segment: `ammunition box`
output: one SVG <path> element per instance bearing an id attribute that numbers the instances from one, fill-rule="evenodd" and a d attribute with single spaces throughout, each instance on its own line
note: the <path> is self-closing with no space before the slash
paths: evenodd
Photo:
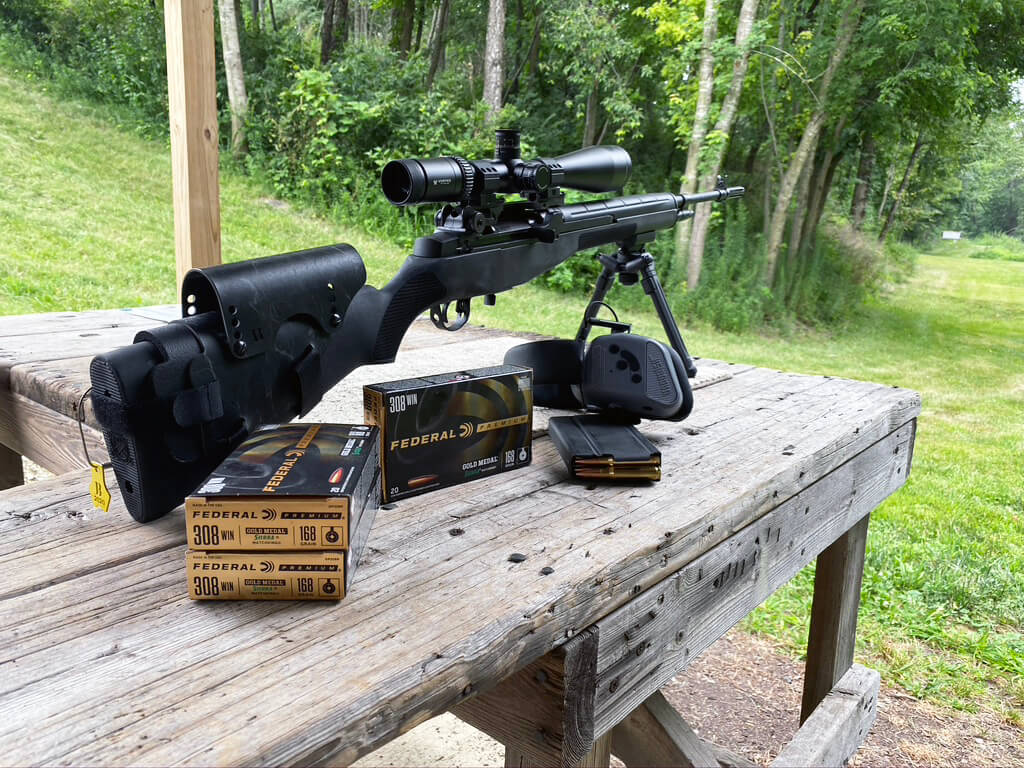
<path id="1" fill-rule="evenodd" d="M 186 555 L 188 585 L 190 597 L 196 600 L 252 599 L 338 600 L 345 596 L 347 570 L 344 552 L 275 552 L 251 553 L 188 551 Z"/>
<path id="2" fill-rule="evenodd" d="M 192 550 L 345 550 L 353 547 L 359 528 L 369 528 L 379 504 L 378 457 L 378 429 L 363 425 L 291 424 L 260 429 L 242 443 L 186 502 L 187 542 Z"/>
<path id="3" fill-rule="evenodd" d="M 532 417 L 533 395 L 531 369 L 513 365 L 498 366 L 364 386 L 364 413 L 366 422 L 380 427 L 381 482 L 383 499 L 391 501 L 526 466 L 532 461 Z"/>

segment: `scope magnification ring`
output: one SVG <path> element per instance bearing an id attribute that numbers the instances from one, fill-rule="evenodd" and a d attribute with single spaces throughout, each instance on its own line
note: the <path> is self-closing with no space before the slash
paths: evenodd
<path id="1" fill-rule="evenodd" d="M 451 159 L 458 164 L 461 170 L 463 178 L 462 195 L 461 202 L 466 203 L 471 202 L 475 184 L 475 169 L 470 161 L 464 158 L 456 156 L 451 156 Z"/>

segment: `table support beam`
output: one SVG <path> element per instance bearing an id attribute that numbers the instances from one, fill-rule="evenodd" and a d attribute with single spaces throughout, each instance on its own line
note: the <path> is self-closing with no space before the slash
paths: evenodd
<path id="1" fill-rule="evenodd" d="M 865 515 L 862 519 L 822 552 L 817 558 L 800 721 L 804 723 L 820 703 L 852 666 L 869 516 Z"/>
<path id="2" fill-rule="evenodd" d="M 861 745 L 876 717 L 880 677 L 877 671 L 854 664 L 828 693 L 799 729 L 794 737 L 773 762 L 771 766 L 781 768 L 796 768 L 800 766 L 844 766 Z"/>
<path id="3" fill-rule="evenodd" d="M 0 443 L 0 490 L 22 485 L 24 481 L 22 457 L 19 453 Z"/>
<path id="4" fill-rule="evenodd" d="M 698 736 L 659 691 L 654 693 L 611 731 L 613 753 L 625 763 L 628 768 L 637 768 L 649 766 L 679 766 L 683 768 L 711 767 L 718 768 L 719 763 L 710 746 Z"/>
<path id="5" fill-rule="evenodd" d="M 600 754 L 592 754 L 595 743 L 593 708 L 598 640 L 596 628 L 589 628 L 579 633 L 564 644 L 510 676 L 493 688 L 454 706 L 452 713 L 508 747 L 506 765 L 596 765 L 588 760 L 600 758 Z"/>
<path id="6" fill-rule="evenodd" d="M 610 747 L 611 741 L 611 734 L 607 734 L 595 741 L 589 752 L 576 764 L 577 768 L 609 768 L 611 755 Z M 514 746 L 505 746 L 505 768 L 528 768 L 532 766 L 543 766 L 547 763 L 538 763 L 531 760 L 530 756 L 522 752 Z"/>

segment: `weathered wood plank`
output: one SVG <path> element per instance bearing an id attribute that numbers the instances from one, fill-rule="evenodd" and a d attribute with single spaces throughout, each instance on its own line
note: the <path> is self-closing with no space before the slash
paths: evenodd
<path id="1" fill-rule="evenodd" d="M 641 488 L 566 486 L 549 440 L 538 441 L 534 465 L 517 472 L 443 491 L 400 504 L 378 515 L 368 556 L 357 573 L 352 592 L 340 606 L 230 604 L 223 607 L 198 606 L 184 601 L 179 548 L 140 557 L 132 569 L 106 569 L 5 601 L 0 617 L 0 645 L 18 660 L 5 668 L 0 739 L 33 728 L 31 744 L 11 738 L 13 759 L 40 761 L 131 763 L 296 762 L 316 754 L 348 761 L 465 698 L 466 685 L 483 691 L 630 599 L 636 590 L 656 583 L 878 439 L 876 433 L 915 416 L 920 402 L 912 393 L 851 382 L 790 376 L 755 370 L 701 391 L 701 410 L 685 425 L 650 425 L 671 470 L 661 483 Z M 13 631 L 30 633 L 31 652 L 23 656 L 8 636 Z M 105 591 L 130 593 L 130 603 L 101 598 Z M 242 737 L 231 724 L 258 716 Z M 525 564 L 507 563 L 508 552 L 527 552 Z M 68 605 L 67 615 L 53 616 L 53 605 Z M 337 678 L 323 670 L 359 670 Z M 252 680 L 258 677 L 270 687 L 253 691 Z M 543 564 L 555 568 L 551 576 L 539 574 Z M 289 695 L 275 686 L 288 679 Z M 132 700 L 128 710 L 115 702 Z"/>
<path id="2" fill-rule="evenodd" d="M 587 629 L 572 638 L 567 643 L 533 662 L 492 688 L 453 707 L 451 713 L 512 749 L 517 759 L 531 765 L 577 765 L 586 757 L 594 742 L 593 721 L 593 705 L 598 639 L 595 631 Z"/>
<path id="3" fill-rule="evenodd" d="M 7 337 L 30 335 L 49 335 L 90 331 L 120 327 L 142 328 L 152 322 L 138 313 L 159 307 L 149 308 L 102 310 L 78 312 L 54 312 L 7 316 L 0 317 L 0 346 Z"/>
<path id="4" fill-rule="evenodd" d="M 905 449 L 913 433 L 909 423 L 682 569 L 679 573 L 599 622 L 598 686 L 595 707 L 595 731 L 601 734 L 621 721 L 650 694 L 691 663 L 694 658 L 852 526 L 904 483 L 904 461 L 897 452 Z"/>
<path id="5" fill-rule="evenodd" d="M 34 362 L 95 355 L 100 352 L 132 343 L 136 333 L 154 322 L 149 321 L 136 324 L 120 324 L 85 330 L 77 330 L 66 332 L 11 336 L 0 336 L 0 368 L 6 370 L 14 366 Z M 0 321 L 0 334 L 4 330 Z"/>
<path id="6" fill-rule="evenodd" d="M 0 389 L 0 443 L 35 462 L 52 472 L 59 474 L 87 465 L 77 422 L 23 396 Z M 107 463 L 109 459 L 101 434 L 90 426 L 83 428 L 90 458 L 98 463 Z"/>
<path id="7" fill-rule="evenodd" d="M 814 594 L 812 604 L 800 721 L 804 722 L 849 669 L 853 663 L 857 620 L 869 519 L 866 514 L 859 522 L 818 555 L 815 571 Z"/>
<path id="8" fill-rule="evenodd" d="M 20 485 L 24 482 L 23 466 L 21 454 L 0 443 L 0 490 L 6 489 Z"/>
<path id="9" fill-rule="evenodd" d="M 822 766 L 844 766 L 854 754 L 865 739 L 877 715 L 877 698 L 881 679 L 878 672 L 854 663 L 804 722 L 794 737 L 771 764 L 775 768 L 816 768 Z"/>
<path id="10" fill-rule="evenodd" d="M 679 766 L 683 768 L 719 768 L 719 763 L 711 747 L 698 736 L 660 692 L 656 691 L 610 731 L 612 752 L 630 768 L 638 768 L 650 766 Z"/>
<path id="11" fill-rule="evenodd" d="M 83 574 L 123 565 L 143 556 L 183 544 L 185 540 L 184 520 L 180 509 L 154 523 L 141 526 L 128 515 L 117 491 L 113 489 L 111 509 L 106 513 L 91 507 L 89 496 L 89 471 L 82 469 L 20 489 L 18 493 L 0 494 L 0 568 L 6 574 L 0 586 L 0 600 L 75 579 Z"/>

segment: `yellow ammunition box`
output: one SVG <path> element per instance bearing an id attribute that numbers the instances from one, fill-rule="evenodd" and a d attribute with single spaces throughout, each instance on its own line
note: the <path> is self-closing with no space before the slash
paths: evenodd
<path id="1" fill-rule="evenodd" d="M 283 599 L 298 600 L 338 600 L 344 597 L 346 589 L 346 553 L 330 551 L 304 552 L 274 552 L 252 553 L 188 551 L 186 555 L 188 585 L 190 597 L 195 600 L 219 600 L 234 599 L 267 600 Z"/>
<path id="2" fill-rule="evenodd" d="M 264 499 L 257 497 L 241 497 L 234 499 L 223 499 L 194 496 L 186 499 L 186 514 L 188 546 L 197 550 L 341 550 L 349 547 L 349 498 Z"/>

